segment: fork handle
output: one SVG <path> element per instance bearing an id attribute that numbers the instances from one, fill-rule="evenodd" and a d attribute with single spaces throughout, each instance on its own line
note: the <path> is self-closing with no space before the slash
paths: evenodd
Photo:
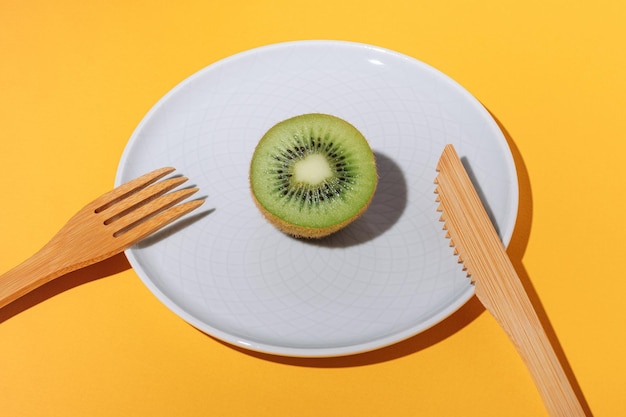
<path id="1" fill-rule="evenodd" d="M 580 400 L 557 355 L 519 278 L 507 257 L 504 263 L 509 267 L 499 269 L 499 273 L 510 276 L 497 278 L 498 288 L 485 288 L 486 282 L 480 280 L 476 282 L 476 294 L 479 299 L 491 313 L 510 338 L 528 369 L 537 387 L 550 416 L 555 417 L 572 417 L 587 416 Z M 493 297 L 494 292 L 499 294 L 498 298 Z"/>
<path id="2" fill-rule="evenodd" d="M 60 276 L 70 272 L 78 268 L 77 266 L 68 265 L 66 261 L 57 254 L 56 258 L 52 252 L 52 241 L 29 258 L 0 276 L 0 308 L 5 306 L 41 286 Z"/>

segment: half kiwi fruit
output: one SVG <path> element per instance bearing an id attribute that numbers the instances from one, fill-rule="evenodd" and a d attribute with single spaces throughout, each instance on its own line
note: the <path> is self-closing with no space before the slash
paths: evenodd
<path id="1" fill-rule="evenodd" d="M 360 216 L 370 204 L 376 188 L 378 179 L 374 154 L 365 138 L 354 126 L 340 118 L 331 115 L 314 113 L 296 116 L 280 122 L 269 129 L 255 148 L 250 167 L 250 186 L 255 203 L 266 218 L 281 231 L 295 237 L 310 238 L 321 238 L 342 229 Z"/>

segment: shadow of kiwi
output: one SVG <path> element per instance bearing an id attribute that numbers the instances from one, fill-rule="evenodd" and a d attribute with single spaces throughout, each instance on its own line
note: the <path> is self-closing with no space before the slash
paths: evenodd
<path id="1" fill-rule="evenodd" d="M 379 179 L 376 191 L 370 205 L 364 213 L 352 223 L 343 229 L 329 236 L 319 239 L 304 241 L 310 244 L 327 247 L 348 247 L 358 245 L 372 240 L 381 235 L 395 224 L 401 216 L 407 205 L 407 182 L 400 166 L 388 156 L 376 151 L 374 153 L 376 161 Z"/>

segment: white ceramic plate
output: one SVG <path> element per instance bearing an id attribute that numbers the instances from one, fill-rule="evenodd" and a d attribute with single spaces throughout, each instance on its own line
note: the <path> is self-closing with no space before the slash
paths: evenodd
<path id="1" fill-rule="evenodd" d="M 367 45 L 333 41 L 304 41 L 273 45 L 244 52 L 220 61 L 189 77 L 164 96 L 141 121 L 123 153 L 116 180 L 117 185 L 159 166 L 174 166 L 196 184 L 207 198 L 204 211 L 126 251 L 131 264 L 144 283 L 165 305 L 198 329 L 233 345 L 272 354 L 308 357 L 346 355 L 386 346 L 421 332 L 450 315 L 470 298 L 474 291 L 454 257 L 436 211 L 434 189 L 435 165 L 445 144 L 453 143 L 471 170 L 505 244 L 510 240 L 517 214 L 518 192 L 515 165 L 503 134 L 483 106 L 457 83 L 424 63 L 392 51 Z M 362 219 L 327 239 L 317 242 L 294 240 L 277 231 L 261 217 L 249 194 L 248 167 L 256 143 L 272 125 L 291 116 L 312 112 L 332 113 L 354 124 L 368 139 L 378 159 L 380 183 L 372 204 Z"/>

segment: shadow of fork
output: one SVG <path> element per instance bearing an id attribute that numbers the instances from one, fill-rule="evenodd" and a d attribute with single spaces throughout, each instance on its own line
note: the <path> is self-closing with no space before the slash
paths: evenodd
<path id="1" fill-rule="evenodd" d="M 49 282 L 38 288 L 28 293 L 4 307 L 0 309 L 0 323 L 1 323 L 44 301 L 75 287 L 106 277 L 118 274 L 131 268 L 131 267 L 124 253 L 120 253 L 112 257 L 78 270 L 69 273 Z"/>

